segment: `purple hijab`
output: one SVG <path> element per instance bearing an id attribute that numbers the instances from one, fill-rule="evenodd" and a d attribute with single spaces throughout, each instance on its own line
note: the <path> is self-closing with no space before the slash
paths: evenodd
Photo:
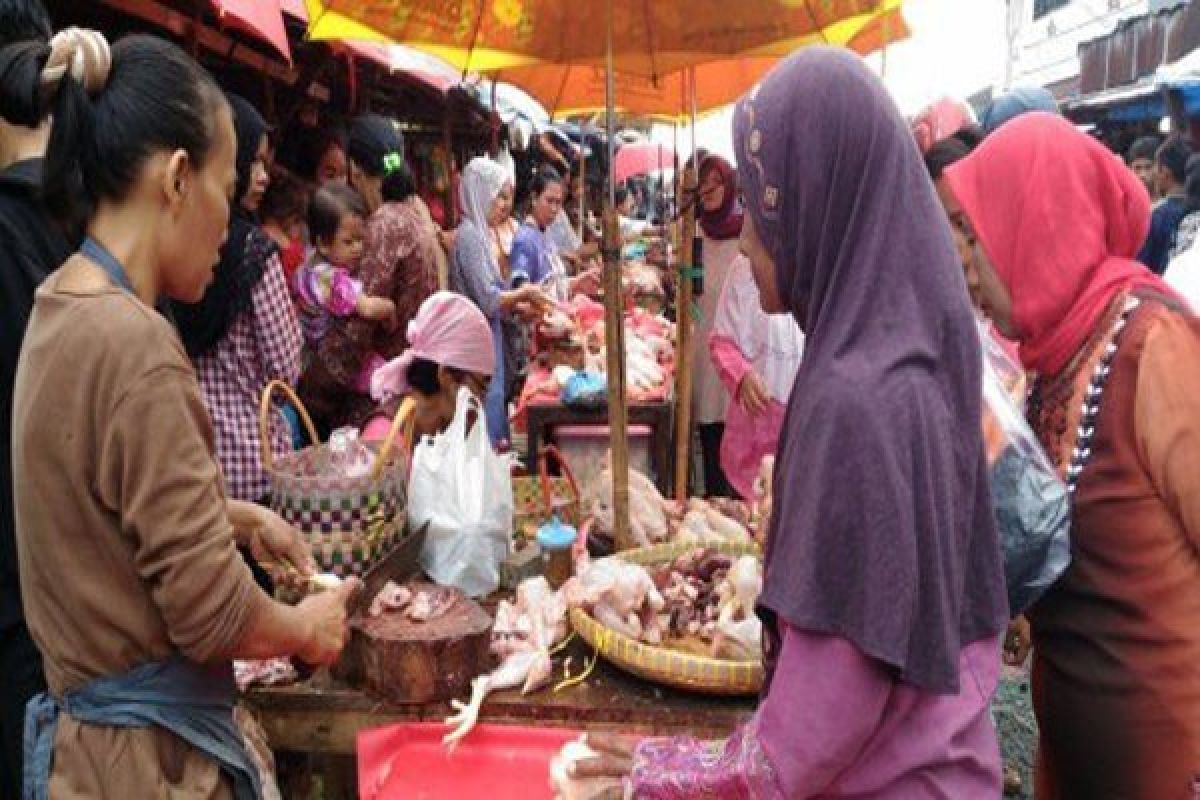
<path id="1" fill-rule="evenodd" d="M 933 693 L 957 693 L 961 648 L 1005 629 L 1008 619 L 1002 564 L 992 513 L 981 428 L 981 355 L 975 324 L 951 233 L 907 126 L 883 87 L 858 57 L 841 50 L 814 46 L 788 58 L 739 103 L 733 126 L 746 209 L 775 261 L 781 297 L 807 333 L 806 352 L 790 399 L 776 466 L 774 509 L 760 612 L 773 631 L 776 615 L 801 630 L 840 636 L 894 670 L 897 679 Z M 767 652 L 772 664 L 778 643 Z"/>
<path id="2" fill-rule="evenodd" d="M 704 206 L 702 197 L 698 206 L 700 226 L 709 238 L 715 240 L 726 240 L 740 237 L 743 219 L 743 211 L 738 200 L 737 175 L 732 165 L 720 155 L 711 154 L 706 156 L 700 161 L 699 182 L 702 186 L 705 178 L 710 172 L 716 172 L 723 187 L 723 199 L 720 208 L 710 212 Z"/>

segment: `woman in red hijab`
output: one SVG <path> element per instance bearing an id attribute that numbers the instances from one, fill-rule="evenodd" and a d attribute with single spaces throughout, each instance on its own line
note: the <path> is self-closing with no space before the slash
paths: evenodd
<path id="1" fill-rule="evenodd" d="M 1200 323 L 1160 280 L 1133 259 L 1148 229 L 1150 201 L 1142 184 L 1109 151 L 1059 117 L 1034 112 L 1004 126 L 946 174 L 951 193 L 965 215 L 978 250 L 983 306 L 1003 333 L 1019 341 L 1023 365 L 1036 373 L 1029 409 L 1030 420 L 1072 493 L 1072 566 L 1030 612 L 1034 653 L 1034 702 L 1040 726 L 1038 800 L 1193 799 L 1200 788 L 1200 369 Z"/>

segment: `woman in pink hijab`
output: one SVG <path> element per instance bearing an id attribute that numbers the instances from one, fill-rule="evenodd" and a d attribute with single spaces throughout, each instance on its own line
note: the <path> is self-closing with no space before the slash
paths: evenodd
<path id="1" fill-rule="evenodd" d="M 453 419 L 459 388 L 466 386 L 482 401 L 495 368 L 494 348 L 480 346 L 480 342 L 491 342 L 491 329 L 486 319 L 476 306 L 463 296 L 445 290 L 432 295 L 422 304 L 407 330 L 409 348 L 400 356 L 377 370 L 372 378 L 372 396 L 383 404 L 398 396 L 408 395 L 413 407 L 413 432 L 417 437 L 443 432 Z M 363 437 L 368 440 L 380 440 L 386 434 L 391 421 L 385 418 L 375 418 L 364 431 Z"/>

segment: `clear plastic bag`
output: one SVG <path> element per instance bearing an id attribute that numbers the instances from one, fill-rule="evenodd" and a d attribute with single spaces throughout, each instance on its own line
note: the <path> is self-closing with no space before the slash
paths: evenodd
<path id="1" fill-rule="evenodd" d="M 984 356 L 983 386 L 984 410 L 983 426 L 990 473 L 994 511 L 1003 557 L 1010 612 L 1014 617 L 1028 609 L 1063 573 L 1069 565 L 1070 496 L 1065 484 L 1060 478 L 1023 415 L 1024 374 L 982 324 L 980 333 Z"/>

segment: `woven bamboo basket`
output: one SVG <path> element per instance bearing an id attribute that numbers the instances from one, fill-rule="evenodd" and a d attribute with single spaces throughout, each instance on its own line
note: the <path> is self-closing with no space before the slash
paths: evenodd
<path id="1" fill-rule="evenodd" d="M 584 610 L 574 607 L 568 614 L 574 630 L 606 660 L 623 670 L 653 682 L 677 688 L 706 694 L 734 696 L 758 694 L 763 684 L 764 670 L 761 660 L 737 661 L 695 655 L 665 647 L 649 645 L 633 639 L 600 624 Z M 653 566 L 671 562 L 680 556 L 695 549 L 694 544 L 670 544 L 625 551 L 614 556 L 642 566 Z M 757 545 L 722 544 L 709 548 L 734 557 L 748 554 L 760 556 L 761 552 Z"/>

